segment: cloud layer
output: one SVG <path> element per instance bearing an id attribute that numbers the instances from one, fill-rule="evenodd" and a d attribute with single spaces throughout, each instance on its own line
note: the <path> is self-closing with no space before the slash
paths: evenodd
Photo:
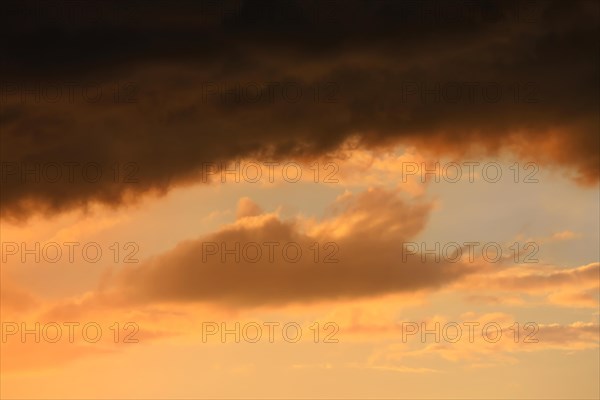
<path id="1" fill-rule="evenodd" d="M 216 11 L 205 4 L 182 2 L 166 10 L 160 2 L 144 4 L 143 8 L 121 6 L 110 2 L 82 6 L 80 18 L 49 12 L 42 3 L 9 3 L 3 30 L 16 39 L 2 43 L 2 108 L 0 116 L 3 166 L 2 216 L 21 219 L 35 213 L 49 213 L 100 202 L 117 206 L 147 192 L 162 193 L 177 185 L 198 181 L 204 164 L 250 157 L 261 160 L 310 159 L 332 152 L 353 137 L 360 147 L 376 148 L 402 142 L 417 145 L 420 151 L 444 155 L 510 149 L 526 160 L 572 168 L 581 182 L 598 181 L 598 5 L 592 2 L 537 2 L 530 9 L 495 1 L 474 8 L 458 2 L 419 5 L 409 2 L 350 2 L 327 4 L 308 2 L 243 2 L 221 4 Z M 52 163 L 60 164 L 63 178 L 50 182 L 55 175 Z M 33 17 L 22 23 L 28 7 L 37 7 Z M 34 183 L 35 172 L 26 173 L 39 164 L 41 179 Z M 73 180 L 65 163 L 76 165 Z M 83 172 L 87 163 L 96 164 Z"/>

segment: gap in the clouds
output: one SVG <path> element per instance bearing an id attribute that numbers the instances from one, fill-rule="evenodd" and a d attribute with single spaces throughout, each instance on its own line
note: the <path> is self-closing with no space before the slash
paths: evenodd
<path id="1" fill-rule="evenodd" d="M 2 225 L 3 239 L 9 237 L 13 240 L 66 241 L 97 242 L 107 247 L 116 242 L 122 244 L 134 241 L 140 246 L 136 256 L 140 261 L 165 252 L 183 241 L 197 239 L 235 221 L 238 201 L 247 196 L 266 213 L 278 212 L 280 218 L 285 220 L 299 216 L 321 219 L 326 216 L 335 200 L 348 190 L 354 193 L 364 192 L 371 187 L 385 187 L 401 196 L 434 199 L 436 204 L 423 231 L 415 238 L 413 242 L 497 242 L 509 246 L 514 242 L 538 241 L 540 268 L 547 262 L 566 267 L 576 267 L 598 260 L 598 188 L 582 187 L 558 172 L 540 167 L 534 177 L 538 183 L 514 182 L 514 162 L 520 165 L 520 181 L 526 177 L 525 162 L 510 157 L 473 160 L 482 164 L 498 162 L 505 178 L 495 183 L 487 182 L 479 173 L 474 176 L 474 182 L 470 182 L 467 175 L 457 182 L 449 182 L 445 179 L 423 183 L 413 175 L 406 177 L 406 166 L 426 160 L 415 149 L 398 147 L 377 152 L 358 149 L 352 150 L 339 160 L 339 183 L 315 183 L 310 180 L 272 184 L 243 182 L 203 183 L 177 188 L 159 198 L 147 198 L 139 203 L 116 209 L 93 207 L 87 216 L 75 211 L 51 221 L 40 221 L 35 230 Z M 76 294 L 95 288 L 105 268 L 122 268 L 124 264 L 107 262 L 102 264 L 30 266 L 8 268 L 40 294 Z M 452 159 L 438 161 L 448 164 Z"/>
<path id="2" fill-rule="evenodd" d="M 498 163 L 503 174 L 501 179 L 494 183 L 494 167 L 490 170 L 487 182 L 480 174 L 473 182 L 463 179 L 455 183 L 442 179 L 438 182 L 430 181 L 427 185 L 427 194 L 436 200 L 436 205 L 425 228 L 414 241 L 429 243 L 432 249 L 437 241 L 442 245 L 452 242 L 462 243 L 467 242 L 498 243 L 507 247 L 516 242 L 522 248 L 526 243 L 535 242 L 539 247 L 536 257 L 539 261 L 536 265 L 551 263 L 566 267 L 574 267 L 598 261 L 599 224 L 600 218 L 598 206 L 599 197 L 598 186 L 580 186 L 562 171 L 540 167 L 525 169 L 526 162 L 504 154 L 501 158 L 473 160 L 483 166 L 487 164 Z M 515 184 L 515 162 L 521 171 Z M 538 182 L 524 182 L 527 173 Z"/>

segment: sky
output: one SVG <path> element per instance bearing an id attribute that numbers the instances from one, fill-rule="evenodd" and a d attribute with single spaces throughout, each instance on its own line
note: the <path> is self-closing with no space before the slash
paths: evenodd
<path id="1" fill-rule="evenodd" d="M 599 3 L 592 1 L 244 1 L 159 1 L 144 2 L 6 1 L 1 6 L 0 115 L 0 398 L 13 399 L 328 399 L 596 399 L 600 397 L 600 226 Z"/>

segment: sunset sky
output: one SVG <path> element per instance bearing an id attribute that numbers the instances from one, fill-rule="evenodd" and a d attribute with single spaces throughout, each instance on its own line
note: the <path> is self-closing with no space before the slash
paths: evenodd
<path id="1" fill-rule="evenodd" d="M 241 1 L 39 1 L 4 1 L 0 7 L 2 37 L 0 65 L 0 321 L 0 399 L 152 399 L 241 398 L 530 399 L 600 399 L 600 136 L 599 71 L 600 3 L 593 1 Z"/>

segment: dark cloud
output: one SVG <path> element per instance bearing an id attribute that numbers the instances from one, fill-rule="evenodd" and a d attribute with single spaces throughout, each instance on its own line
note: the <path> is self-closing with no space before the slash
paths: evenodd
<path id="1" fill-rule="evenodd" d="M 253 156 L 261 159 L 312 158 L 336 149 L 350 137 L 357 136 L 361 146 L 386 146 L 401 142 L 417 144 L 421 150 L 445 154 L 463 154 L 480 145 L 490 153 L 507 147 L 528 160 L 573 168 L 582 182 L 597 182 L 599 157 L 598 92 L 598 4 L 593 2 L 452 2 L 374 1 L 324 2 L 296 1 L 168 2 L 159 1 L 138 3 L 102 2 L 77 3 L 9 2 L 4 4 L 2 55 L 1 159 L 3 163 L 1 200 L 3 217 L 22 219 L 36 212 L 49 213 L 87 205 L 94 200 L 115 206 L 148 192 L 163 193 L 175 185 L 196 181 L 203 163 Z M 49 182 L 46 176 L 36 183 L 18 176 L 28 166 L 96 162 L 103 173 L 96 183 L 94 174 Z M 137 181 L 123 184 L 124 173 Z M 115 180 L 115 162 L 122 167 Z"/>

